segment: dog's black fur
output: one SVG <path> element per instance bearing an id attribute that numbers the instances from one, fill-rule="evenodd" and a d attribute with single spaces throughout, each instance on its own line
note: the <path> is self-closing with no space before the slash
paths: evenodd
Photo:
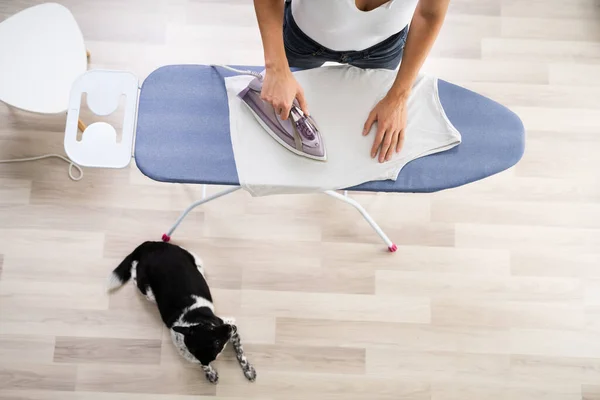
<path id="1" fill-rule="evenodd" d="M 209 381 L 216 383 L 218 377 L 217 372 L 208 365 L 216 359 L 230 339 L 237 331 L 233 323 L 222 319 L 215 315 L 210 290 L 203 274 L 201 262 L 187 250 L 169 243 L 147 241 L 139 246 L 121 262 L 111 275 L 109 282 L 109 289 L 113 289 L 122 285 L 133 277 L 141 293 L 157 304 L 162 320 L 171 331 L 173 340 L 180 353 L 188 360 L 202 365 Z"/>

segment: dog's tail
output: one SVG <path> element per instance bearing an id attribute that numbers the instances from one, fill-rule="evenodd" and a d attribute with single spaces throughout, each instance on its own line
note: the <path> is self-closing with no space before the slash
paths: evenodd
<path id="1" fill-rule="evenodd" d="M 132 273 L 133 263 L 136 262 L 137 263 L 144 248 L 150 242 L 145 242 L 140 245 L 119 264 L 111 273 L 108 279 L 107 286 L 107 290 L 110 291 L 115 289 L 123 285 L 131 279 Z"/>

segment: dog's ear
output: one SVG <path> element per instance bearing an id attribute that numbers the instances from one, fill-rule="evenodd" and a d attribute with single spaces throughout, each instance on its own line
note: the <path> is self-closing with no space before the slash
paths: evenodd
<path id="1" fill-rule="evenodd" d="M 191 335 L 191 331 L 190 327 L 174 326 L 172 327 L 173 331 L 183 334 L 184 336 L 188 336 Z"/>

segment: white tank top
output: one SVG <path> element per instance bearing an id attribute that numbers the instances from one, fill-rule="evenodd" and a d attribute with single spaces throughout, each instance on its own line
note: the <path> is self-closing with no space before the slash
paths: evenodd
<path id="1" fill-rule="evenodd" d="M 419 0 L 391 0 L 377 8 L 367 12 L 359 10 L 356 6 L 355 0 L 292 0 L 291 5 L 292 16 L 301 30 L 315 41 L 327 48 L 338 51 L 363 50 L 372 46 L 401 31 L 411 20 Z"/>

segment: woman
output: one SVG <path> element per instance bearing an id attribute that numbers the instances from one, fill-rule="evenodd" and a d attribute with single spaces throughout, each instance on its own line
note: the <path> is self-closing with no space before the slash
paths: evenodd
<path id="1" fill-rule="evenodd" d="M 290 71 L 290 67 L 307 68 L 318 67 L 328 60 L 363 68 L 377 68 L 396 69 L 402 60 L 396 79 L 387 94 L 372 110 L 363 127 L 363 135 L 368 134 L 373 123 L 377 120 L 377 132 L 371 151 L 371 158 L 379 154 L 378 161 L 383 162 L 389 160 L 394 151 L 399 152 L 403 144 L 406 121 L 406 104 L 413 83 L 442 26 L 450 0 L 285 0 L 253 0 L 263 45 L 266 71 L 262 92 L 263 99 L 271 103 L 284 120 L 288 117 L 293 99 L 297 98 L 303 112 L 308 113 L 308 107 L 302 89 Z"/>

